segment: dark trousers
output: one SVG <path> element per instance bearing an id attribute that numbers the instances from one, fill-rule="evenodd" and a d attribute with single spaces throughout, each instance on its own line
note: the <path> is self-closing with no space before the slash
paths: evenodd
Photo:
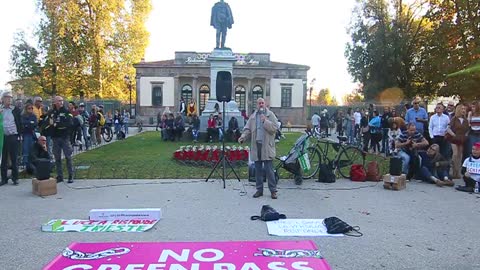
<path id="1" fill-rule="evenodd" d="M 383 153 L 387 156 L 389 153 L 389 148 L 390 150 L 389 143 L 389 138 L 388 136 L 389 128 L 382 128 L 382 153 Z"/>
<path id="2" fill-rule="evenodd" d="M 2 153 L 1 166 L 1 179 L 3 183 L 7 183 L 8 179 L 7 180 L 8 160 L 10 159 L 12 171 L 12 181 L 18 181 L 18 162 L 17 162 L 19 147 L 18 135 L 4 135 L 4 141 Z"/>
<path id="3" fill-rule="evenodd" d="M 57 177 L 63 178 L 63 172 L 61 158 L 62 150 L 66 160 L 67 169 L 69 176 L 69 178 L 73 177 L 72 153 L 72 147 L 70 143 L 70 141 L 68 137 L 53 137 L 53 153 L 54 155 L 57 174 Z"/>
<path id="4" fill-rule="evenodd" d="M 434 137 L 432 140 L 432 144 L 438 144 L 440 148 L 440 152 L 443 157 L 447 159 L 451 159 L 451 147 L 449 143 L 445 140 L 444 136 L 434 136 Z"/>
<path id="5" fill-rule="evenodd" d="M 448 177 L 448 171 L 445 169 L 435 169 L 432 171 L 427 168 L 428 167 L 422 166 L 420 169 L 420 175 L 422 179 L 421 180 L 426 182 L 434 184 L 435 182 L 430 178 L 433 176 L 440 180 L 444 180 L 445 177 Z"/>
<path id="6" fill-rule="evenodd" d="M 463 176 L 463 180 L 465 181 L 465 186 L 468 187 L 474 188 L 475 186 L 476 181 L 469 177 Z"/>

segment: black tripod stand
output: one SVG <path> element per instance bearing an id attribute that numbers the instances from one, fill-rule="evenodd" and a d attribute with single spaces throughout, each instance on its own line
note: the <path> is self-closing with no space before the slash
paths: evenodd
<path id="1" fill-rule="evenodd" d="M 222 101 L 223 109 L 222 130 L 223 133 L 222 148 L 220 156 L 220 159 L 217 161 L 209 175 L 205 181 L 205 182 L 209 182 L 208 181 L 216 170 L 219 165 L 222 164 L 222 175 L 223 187 L 225 190 L 226 186 L 226 181 L 225 183 L 226 175 L 226 163 L 229 166 L 239 182 L 241 182 L 241 181 L 233 166 L 231 162 L 226 155 L 225 144 L 226 135 L 225 132 L 225 117 L 226 119 L 225 110 L 225 101 Z"/>

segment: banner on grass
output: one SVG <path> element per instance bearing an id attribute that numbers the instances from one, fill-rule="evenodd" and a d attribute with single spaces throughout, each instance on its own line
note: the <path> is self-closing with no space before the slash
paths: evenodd
<path id="1" fill-rule="evenodd" d="M 87 220 L 71 219 L 73 220 L 55 219 L 56 220 L 51 220 L 47 223 L 42 225 L 42 231 L 47 232 L 144 232 L 152 228 L 159 220 L 111 220 L 109 221 L 105 220 L 101 221 Z"/>
<path id="2" fill-rule="evenodd" d="M 280 219 L 282 220 L 272 221 L 266 222 L 269 234 L 279 236 L 343 236 L 343 234 L 331 234 L 327 233 L 327 229 L 323 223 L 323 219 Z"/>
<path id="3" fill-rule="evenodd" d="M 270 269 L 315 270 L 331 269 L 328 264 L 321 255 L 318 249 L 312 241 L 249 241 L 245 242 L 176 242 L 154 243 L 123 242 L 115 243 L 73 243 L 43 269 L 45 270 L 54 269 L 72 270 L 91 269 L 101 270 L 112 269 L 120 270 L 131 269 L 161 269 L 165 270 L 194 269 L 208 270 L 259 269 L 266 270 Z"/>

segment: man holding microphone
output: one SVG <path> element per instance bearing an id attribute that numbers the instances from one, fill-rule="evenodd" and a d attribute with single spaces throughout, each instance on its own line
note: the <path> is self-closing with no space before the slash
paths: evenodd
<path id="1" fill-rule="evenodd" d="M 247 138 L 251 138 L 250 158 L 255 164 L 256 189 L 257 190 L 253 197 L 256 198 L 263 196 L 263 178 L 262 167 L 265 171 L 268 183 L 268 187 L 271 193 L 271 199 L 277 199 L 276 181 L 273 168 L 273 162 L 272 162 L 276 155 L 275 140 L 275 135 L 278 128 L 278 121 L 274 113 L 267 109 L 263 98 L 259 98 L 257 101 L 257 110 L 253 113 L 251 115 L 246 123 L 242 134 L 238 140 L 239 144 L 245 142 Z"/>

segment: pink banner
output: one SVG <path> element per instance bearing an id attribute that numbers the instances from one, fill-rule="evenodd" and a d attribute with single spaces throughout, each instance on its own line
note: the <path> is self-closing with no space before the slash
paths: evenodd
<path id="1" fill-rule="evenodd" d="M 104 270 L 235 270 L 314 270 L 330 269 L 329 265 L 321 255 L 313 241 L 246 241 L 244 242 L 165 242 L 155 243 L 129 242 L 107 243 L 73 243 L 43 269 L 61 270 L 83 270 L 87 269 Z"/>

